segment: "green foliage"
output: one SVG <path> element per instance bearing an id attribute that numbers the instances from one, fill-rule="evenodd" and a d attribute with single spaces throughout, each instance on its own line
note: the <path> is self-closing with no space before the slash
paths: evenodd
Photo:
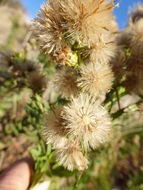
<path id="1" fill-rule="evenodd" d="M 122 108 L 120 107 L 121 99 L 128 94 L 123 84 L 124 78 L 119 81 L 116 80 L 112 89 L 106 96 L 105 106 L 110 113 L 113 121 L 113 137 L 110 143 L 89 154 L 89 167 L 84 173 L 77 171 L 69 172 L 56 162 L 54 151 L 52 150 L 51 145 L 47 145 L 41 133 L 43 125 L 43 118 L 51 109 L 57 105 L 64 105 L 70 102 L 60 96 L 52 104 L 43 97 L 44 92 L 41 90 L 34 92 L 29 87 L 27 78 L 31 74 L 25 68 L 27 61 L 25 50 L 10 54 L 10 62 L 6 69 L 1 69 L 1 61 L 0 64 L 0 141 L 0 151 L 5 150 L 8 145 L 5 141 L 7 137 L 14 138 L 23 134 L 25 138 L 30 144 L 28 149 L 34 161 L 34 173 L 32 181 L 32 186 L 42 181 L 47 177 L 51 180 L 50 190 L 55 190 L 59 189 L 64 190 L 86 190 L 90 189 L 103 190 L 111 190 L 116 187 L 132 190 L 143 190 L 143 151 L 142 147 L 143 143 L 143 122 L 135 121 L 137 116 L 141 114 L 139 108 L 143 101 L 143 97 L 134 103 L 126 107 Z M 57 65 L 52 61 L 50 57 L 40 52 L 37 61 L 41 73 L 46 73 L 48 80 L 52 77 L 56 70 Z M 19 27 L 20 27 L 18 18 L 16 17 L 13 21 L 11 34 L 8 39 L 7 43 L 2 49 L 6 51 L 13 49 L 16 40 Z M 82 56 L 81 51 L 87 50 L 87 47 L 79 47 L 79 45 L 75 43 L 72 48 L 78 55 L 77 63 L 74 65 L 74 69 L 79 69 L 80 64 L 87 59 L 87 56 Z M 127 59 L 131 54 L 130 49 L 124 48 Z M 123 181 L 123 187 L 117 182 Z M 129 163 L 125 167 L 124 163 Z M 117 108 L 114 110 L 115 105 Z"/>

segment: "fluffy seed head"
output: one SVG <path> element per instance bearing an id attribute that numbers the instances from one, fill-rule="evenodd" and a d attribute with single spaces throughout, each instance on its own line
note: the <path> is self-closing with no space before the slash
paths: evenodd
<path id="1" fill-rule="evenodd" d="M 139 52 L 132 52 L 132 53 L 128 59 L 127 62 L 127 66 L 126 71 L 127 69 L 127 74 L 128 76 L 128 72 L 130 76 L 132 72 L 133 76 L 134 75 L 141 77 L 143 76 L 143 54 L 140 54 L 140 50 L 137 51 Z"/>
<path id="2" fill-rule="evenodd" d="M 132 51 L 134 52 L 138 51 L 137 52 L 139 51 L 142 55 L 143 49 L 143 19 L 141 19 L 133 25 L 131 27 L 131 32 L 130 36 L 131 34 L 131 39 L 130 46 Z"/>
<path id="3" fill-rule="evenodd" d="M 131 13 L 130 21 L 129 22 L 135 23 L 139 21 L 141 19 L 143 19 L 143 4 L 138 4 L 137 6 L 136 4 L 136 8 L 135 6 Z"/>
<path id="4" fill-rule="evenodd" d="M 66 145 L 67 141 L 66 134 L 65 136 L 65 131 L 62 117 L 61 116 L 62 109 L 63 108 L 59 107 L 53 110 L 46 116 L 45 117 L 44 124 L 44 128 L 42 133 L 46 140 L 47 145 L 48 144 L 51 144 L 53 149 L 62 148 Z"/>
<path id="5" fill-rule="evenodd" d="M 114 18 L 112 14 L 112 11 L 114 7 L 113 2 L 109 2 L 108 0 L 87 0 L 89 1 L 83 0 L 61 0 L 63 1 L 58 0 L 54 1 L 50 0 L 42 6 L 41 10 L 36 19 L 33 25 L 35 33 L 40 42 L 41 46 L 44 51 L 53 55 L 58 52 L 62 52 L 67 46 L 67 41 L 73 44 L 73 43 L 77 42 L 83 46 L 90 46 L 97 41 L 101 33 L 110 33 L 112 30 L 112 22 Z"/>
<path id="6" fill-rule="evenodd" d="M 131 35 L 131 29 L 132 28 L 128 27 L 127 28 L 120 32 L 117 36 L 116 41 L 117 45 L 128 48 L 130 47 Z"/>
<path id="7" fill-rule="evenodd" d="M 143 92 L 143 54 L 141 54 L 137 52 L 134 54 L 133 52 L 132 54 L 129 58 L 127 62 L 126 75 L 125 88 L 126 86 L 127 91 L 129 91 L 131 93 L 141 94 L 142 96 Z"/>
<path id="8" fill-rule="evenodd" d="M 88 150 L 90 146 L 94 149 L 100 145 L 101 144 L 105 143 L 109 138 L 111 130 L 111 121 L 106 110 L 100 105 L 98 101 L 94 101 L 89 95 L 85 94 L 81 94 L 76 98 L 72 98 L 71 104 L 68 105 L 64 107 L 62 116 L 66 123 L 66 127 L 69 131 L 69 135 L 70 134 L 72 138 L 76 138 L 82 142 L 85 149 L 86 150 Z"/>
<path id="9" fill-rule="evenodd" d="M 82 65 L 80 72 L 81 75 L 78 80 L 78 86 L 85 92 L 89 92 L 92 96 L 99 97 L 101 96 L 99 95 L 105 95 L 111 89 L 113 82 L 114 79 L 112 70 L 109 64 L 102 64 L 98 62 L 94 63 L 95 62 L 91 62 L 86 65 Z"/>
<path id="10" fill-rule="evenodd" d="M 119 47 L 118 46 L 118 50 L 117 53 L 116 53 L 114 58 L 111 60 L 111 64 L 113 69 L 113 72 L 117 80 L 118 78 L 119 80 L 123 77 L 124 71 L 124 66 L 126 58 L 125 55 L 124 51 Z"/>
<path id="11" fill-rule="evenodd" d="M 84 157 L 82 153 L 79 145 L 78 142 L 70 140 L 68 140 L 68 142 L 65 147 L 61 148 L 62 149 L 57 149 L 56 152 L 57 160 L 59 161 L 60 165 L 62 165 L 67 169 L 71 171 L 73 171 L 75 169 L 79 169 L 77 170 L 82 171 L 86 169 L 87 169 L 88 165 L 88 160 Z"/>
<path id="12" fill-rule="evenodd" d="M 143 95 L 143 76 L 138 76 L 133 74 L 135 73 L 128 73 L 127 75 L 126 82 L 125 80 L 124 85 L 129 93 L 133 93 L 141 95 Z"/>
<path id="13" fill-rule="evenodd" d="M 55 76 L 53 81 L 53 85 L 59 94 L 64 98 L 68 98 L 72 96 L 72 95 L 76 95 L 78 90 L 77 85 L 77 78 L 76 74 L 74 70 L 70 68 L 66 69 L 64 69 L 59 71 Z"/>
<path id="14" fill-rule="evenodd" d="M 90 46 L 97 40 L 101 33 L 109 33 L 109 32 L 111 28 L 111 21 L 114 19 L 112 13 L 113 7 L 114 9 L 113 3 L 106 0 L 87 0 L 89 1 L 83 0 L 64 0 L 60 2 L 61 11 L 60 13 L 66 22 L 63 25 L 64 30 L 65 28 L 66 34 L 67 36 L 72 38 L 73 42 L 78 41 L 78 43 L 82 45 L 86 45 Z"/>
<path id="15" fill-rule="evenodd" d="M 53 2 L 50 0 L 47 2 L 42 6 L 40 11 L 37 17 L 34 22 L 33 26 L 33 30 L 38 39 L 40 43 L 41 48 L 47 53 L 52 54 L 50 55 L 55 56 L 57 52 L 63 52 L 64 49 L 68 47 L 67 46 L 64 39 L 64 34 L 61 27 L 62 24 L 61 23 L 62 21 L 60 15 L 58 14 L 59 12 L 59 8 L 57 3 L 56 2 L 57 0 Z"/>
<path id="16" fill-rule="evenodd" d="M 90 51 L 90 58 L 89 56 L 90 61 L 105 63 L 108 63 L 111 59 L 112 58 L 114 57 L 116 50 L 116 46 L 114 42 L 114 36 L 112 35 L 100 35 L 100 36 L 97 42 L 94 44 L 93 45 Z"/>

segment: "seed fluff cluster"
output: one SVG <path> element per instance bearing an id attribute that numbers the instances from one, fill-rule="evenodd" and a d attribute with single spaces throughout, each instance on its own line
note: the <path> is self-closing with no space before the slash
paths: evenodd
<path id="1" fill-rule="evenodd" d="M 51 144 L 54 151 L 59 164 L 72 171 L 75 169 L 82 171 L 88 168 L 88 152 L 95 149 L 109 141 L 112 133 L 112 126 L 110 117 L 103 105 L 106 95 L 111 89 L 113 84 L 114 78 L 110 61 L 116 52 L 116 46 L 114 42 L 117 31 L 117 26 L 112 13 L 113 9 L 118 6 L 113 1 L 103 0 L 48 0 L 41 8 L 33 24 L 33 30 L 43 51 L 48 54 L 58 66 L 56 74 L 49 83 L 56 90 L 59 97 L 67 101 L 62 102 L 62 106 L 54 105 L 52 110 L 45 118 L 43 134 L 46 140 L 47 144 Z"/>
<path id="2" fill-rule="evenodd" d="M 131 17 L 130 15 L 129 23 L 127 27 L 121 34 L 119 38 L 119 42 L 118 43 L 125 47 L 129 50 L 129 55 L 127 60 L 126 73 L 126 81 L 124 82 L 125 86 L 129 92 L 136 93 L 142 95 L 143 95 L 143 4 L 139 4 L 139 5 L 135 7 L 134 11 L 131 12 Z"/>

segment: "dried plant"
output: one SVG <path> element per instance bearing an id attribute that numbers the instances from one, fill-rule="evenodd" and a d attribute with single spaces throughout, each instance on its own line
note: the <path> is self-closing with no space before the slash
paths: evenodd
<path id="1" fill-rule="evenodd" d="M 25 13 L 18 0 L 6 0 L 5 2 L 0 0 L 0 16 L 1 14 L 0 29 L 0 152 L 2 149 L 2 154 L 0 154 L 0 167 L 5 167 L 15 159 L 17 159 L 15 152 L 12 154 L 13 147 L 20 146 L 19 150 L 22 150 L 22 154 L 27 155 L 29 149 L 34 161 L 34 172 L 31 190 L 35 184 L 40 183 L 42 186 L 41 181 L 49 179 L 53 190 L 62 189 L 68 190 L 75 189 L 79 190 L 84 189 L 95 189 L 99 190 L 120 189 L 142 189 L 143 163 L 142 135 L 143 127 L 143 4 L 138 4 L 130 13 L 128 25 L 120 32 L 112 10 L 118 7 L 118 2 L 113 0 L 47 0 L 42 6 L 33 22 L 29 24 L 26 20 Z M 24 142 L 19 136 L 24 135 Z M 13 146 L 8 141 L 12 138 Z M 26 34 L 28 27 L 31 30 Z M 21 151 L 18 156 L 18 159 L 21 155 Z"/>

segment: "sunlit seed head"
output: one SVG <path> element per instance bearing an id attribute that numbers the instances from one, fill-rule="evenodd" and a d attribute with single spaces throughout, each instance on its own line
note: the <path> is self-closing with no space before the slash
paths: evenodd
<path id="1" fill-rule="evenodd" d="M 118 46 L 118 50 L 114 57 L 110 62 L 112 66 L 114 75 L 116 79 L 120 79 L 118 80 L 122 79 L 123 75 L 124 77 L 124 68 L 126 60 L 126 56 L 124 51 L 119 47 Z"/>
<path id="2" fill-rule="evenodd" d="M 38 40 L 41 47 L 45 53 L 49 53 L 51 56 L 55 56 L 55 54 L 59 52 L 63 52 L 63 51 L 67 46 L 64 39 L 64 33 L 62 29 L 61 24 L 62 21 L 60 15 L 58 14 L 59 12 L 58 1 L 54 3 L 52 1 L 48 1 L 42 6 L 40 11 L 37 16 L 33 24 L 33 31 Z"/>
<path id="3" fill-rule="evenodd" d="M 141 76 L 134 75 L 134 73 L 128 73 L 127 76 L 126 81 L 125 79 L 124 86 L 125 86 L 128 93 L 134 94 L 143 95 L 143 77 Z"/>
<path id="4" fill-rule="evenodd" d="M 65 126 L 68 130 L 71 137 L 71 138 L 75 138 L 82 142 L 84 148 L 87 150 L 91 147 L 94 149 L 98 147 L 100 144 L 104 144 L 105 142 L 109 140 L 110 136 L 111 126 L 111 121 L 105 109 L 100 105 L 99 101 L 96 101 L 87 94 L 81 94 L 76 98 L 72 98 L 72 100 L 70 104 L 64 107 L 63 111 L 62 116 L 66 123 L 66 126 Z"/>
<path id="5" fill-rule="evenodd" d="M 141 52 L 139 51 L 134 54 L 134 52 L 127 61 L 126 74 L 126 79 L 124 83 L 124 84 L 126 88 L 129 93 L 133 93 L 142 95 L 143 93 L 143 55 L 139 53 Z"/>
<path id="6" fill-rule="evenodd" d="M 76 79 L 77 81 L 77 75 L 75 71 L 71 68 L 65 68 L 57 72 L 54 78 L 53 79 L 52 84 L 53 82 L 53 86 L 56 90 L 58 94 L 59 93 L 63 98 L 70 98 L 72 96 L 76 95 L 78 91 L 77 83 Z"/>
<path id="7" fill-rule="evenodd" d="M 114 43 L 115 38 L 114 36 L 110 34 L 111 35 L 106 35 L 102 34 L 101 36 L 100 34 L 99 40 L 94 44 L 93 45 L 90 51 L 90 53 L 89 60 L 91 61 L 103 63 L 109 63 L 109 62 L 114 56 L 116 52 L 116 48 L 115 41 Z"/>
<path id="8" fill-rule="evenodd" d="M 131 39 L 130 46 L 132 51 L 134 52 L 138 52 L 138 51 L 142 52 L 143 50 L 143 19 L 140 19 L 138 22 L 131 26 L 131 31 L 130 36 L 131 34 Z"/>
<path id="9" fill-rule="evenodd" d="M 143 19 L 143 4 L 140 3 L 134 6 L 134 7 L 130 12 L 130 18 L 129 23 L 132 24 L 130 23 L 135 23 L 139 21 L 141 19 Z"/>
<path id="10" fill-rule="evenodd" d="M 65 146 L 67 142 L 66 133 L 64 128 L 64 124 L 63 120 L 61 116 L 62 108 L 60 107 L 55 108 L 57 109 L 51 110 L 51 111 L 46 117 L 45 115 L 43 126 L 44 124 L 44 128 L 42 132 L 42 133 L 45 139 L 47 144 L 51 144 L 53 149 L 61 148 L 65 148 L 63 147 Z"/>
<path id="11" fill-rule="evenodd" d="M 116 42 L 119 46 L 129 48 L 130 47 L 131 37 L 131 28 L 128 27 L 122 31 L 117 35 Z"/>
<path id="12" fill-rule="evenodd" d="M 143 55 L 140 50 L 139 48 L 138 51 L 132 52 L 130 56 L 127 61 L 126 66 L 127 64 L 126 70 L 128 76 L 128 74 L 130 75 L 132 74 L 138 76 L 138 77 L 142 77 L 143 75 Z"/>
<path id="13" fill-rule="evenodd" d="M 99 97 L 101 95 L 105 94 L 111 90 L 114 79 L 112 70 L 109 64 L 102 64 L 98 62 L 91 62 L 84 65 L 82 65 L 80 71 L 80 76 L 77 81 L 78 81 L 78 85 L 84 92 L 88 92 L 89 93 L 93 96 L 95 97 Z"/>
<path id="14" fill-rule="evenodd" d="M 98 38 L 98 37 L 101 33 L 105 33 L 110 31 L 111 27 L 111 21 L 114 20 L 112 13 L 112 11 L 114 7 L 113 3 L 106 0 L 103 1 L 99 0 L 96 1 L 92 0 L 87 1 L 83 0 L 76 0 L 78 1 L 70 0 L 64 0 L 59 3 L 61 8 L 60 13 L 61 17 L 63 17 L 65 22 L 63 22 L 62 27 L 64 28 L 65 32 L 67 38 L 72 38 L 73 42 L 73 43 L 77 41 L 78 41 L 78 44 L 84 46 L 84 45 L 91 46 Z"/>
<path id="15" fill-rule="evenodd" d="M 81 149 L 78 142 L 73 140 L 68 140 L 68 141 L 64 148 L 58 149 L 56 149 L 56 156 L 58 161 L 60 165 L 62 165 L 67 169 L 71 171 L 74 171 L 72 170 L 76 169 L 80 171 L 83 171 L 87 169 L 88 167 L 88 161 L 86 157 L 85 157 L 81 151 Z"/>

